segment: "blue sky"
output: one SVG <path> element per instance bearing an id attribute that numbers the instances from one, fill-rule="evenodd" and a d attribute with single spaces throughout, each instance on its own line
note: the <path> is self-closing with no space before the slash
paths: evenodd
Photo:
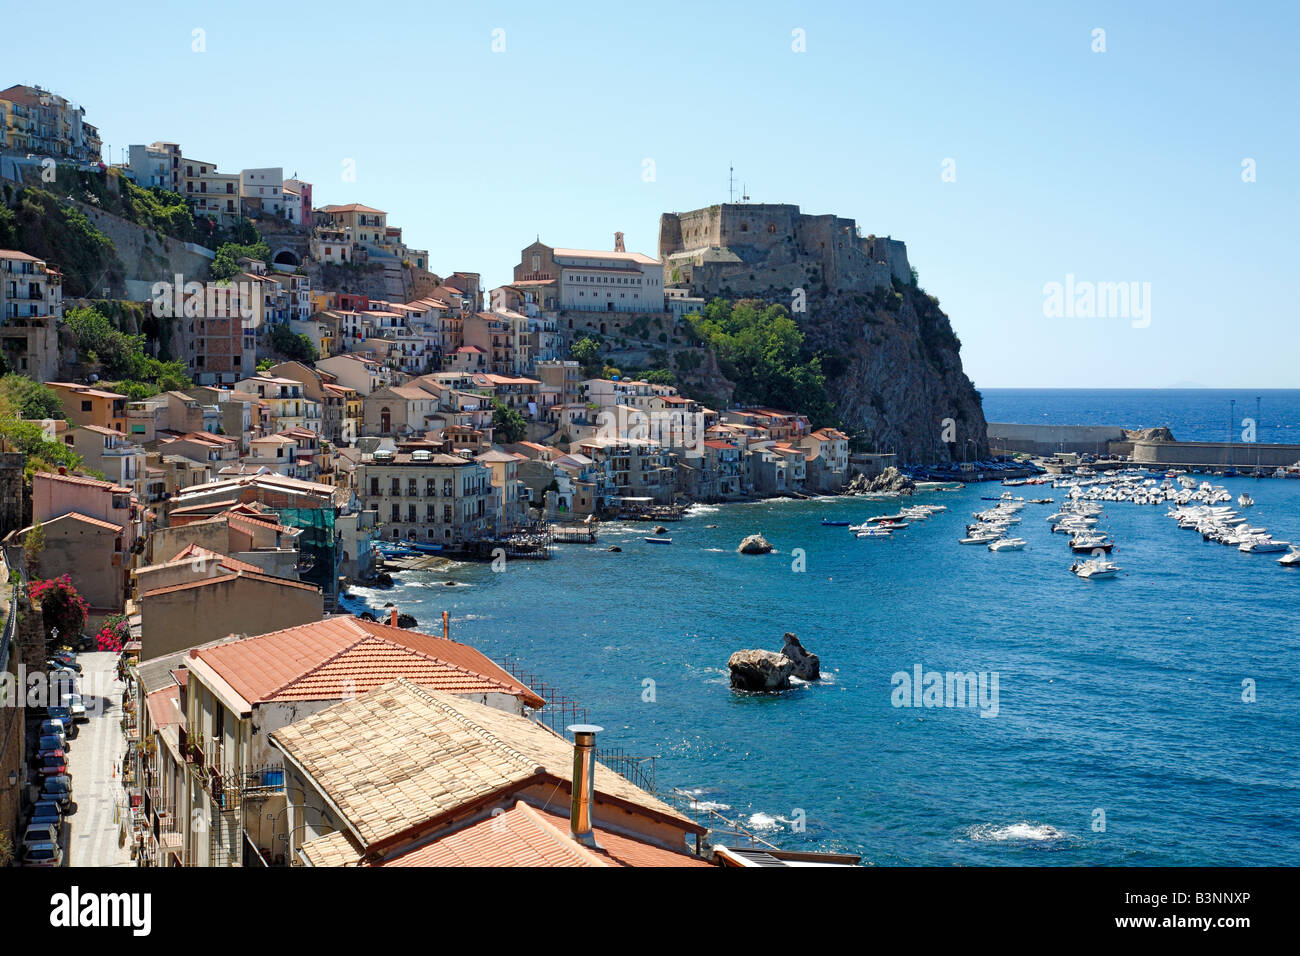
<path id="1" fill-rule="evenodd" d="M 1100 3 L 897 4 L 779 3 L 534 4 L 316 3 L 292 9 L 252 3 L 158 4 L 137 13 L 73 1 L 61 5 L 58 44 L 8 44 L 3 82 L 39 83 L 83 104 L 118 161 L 126 144 L 167 139 L 224 170 L 277 165 L 314 183 L 316 204 L 358 201 L 385 209 L 411 246 L 429 248 L 434 271 L 479 270 L 490 287 L 508 279 L 520 249 L 537 236 L 556 246 L 611 248 L 615 230 L 626 233 L 628 248 L 656 254 L 658 214 L 726 200 L 729 164 L 754 201 L 799 203 L 805 211 L 854 217 L 866 232 L 903 238 L 925 289 L 939 297 L 963 343 L 963 363 L 977 386 L 1157 387 L 1184 384 L 1238 388 L 1299 387 L 1300 330 L 1296 302 L 1300 135 L 1295 47 L 1300 19 L 1294 4 Z M 1044 284 L 1078 282 L 1150 282 L 1150 320 L 1044 316 Z M 344 160 L 355 160 L 356 183 L 342 181 Z M 1256 182 L 1241 181 L 1246 158 L 1256 162 Z M 193 52 L 193 30 L 204 29 L 205 53 Z M 1105 53 L 1092 52 L 1096 28 L 1105 30 Z M 792 50 L 794 30 L 804 30 L 806 52 Z M 492 52 L 496 29 L 504 30 L 505 52 Z M 942 181 L 945 159 L 954 160 L 955 181 Z"/>

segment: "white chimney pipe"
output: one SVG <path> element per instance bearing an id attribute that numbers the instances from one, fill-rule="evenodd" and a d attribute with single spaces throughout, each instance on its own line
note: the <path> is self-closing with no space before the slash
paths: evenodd
<path id="1" fill-rule="evenodd" d="M 574 724 L 566 729 L 574 735 L 574 761 L 571 785 L 571 835 L 577 841 L 588 847 L 599 849 L 594 836 L 592 821 L 592 811 L 594 797 L 595 735 L 604 729 L 599 726 L 588 724 Z"/>

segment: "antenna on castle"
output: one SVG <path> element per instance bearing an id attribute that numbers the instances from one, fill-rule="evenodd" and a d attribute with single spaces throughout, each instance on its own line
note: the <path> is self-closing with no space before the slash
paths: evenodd
<path id="1" fill-rule="evenodd" d="M 742 203 L 747 203 L 750 198 L 747 192 L 747 184 L 742 184 L 742 197 L 741 199 Z"/>
<path id="2" fill-rule="evenodd" d="M 729 203 L 734 202 L 734 164 L 729 167 L 728 187 L 729 197 Z"/>

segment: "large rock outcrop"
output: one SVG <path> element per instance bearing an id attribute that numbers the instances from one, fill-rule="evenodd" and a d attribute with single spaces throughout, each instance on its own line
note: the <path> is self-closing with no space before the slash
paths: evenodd
<path id="1" fill-rule="evenodd" d="M 860 474 L 851 480 L 845 491 L 848 494 L 913 494 L 916 489 L 916 483 L 912 478 L 899 472 L 897 468 L 890 466 L 872 479 Z"/>
<path id="2" fill-rule="evenodd" d="M 728 660 L 731 688 L 748 691 L 766 692 L 790 689 L 789 679 L 795 668 L 795 662 L 783 655 L 768 651 L 751 649 L 734 652 Z"/>
<path id="3" fill-rule="evenodd" d="M 780 654 L 793 662 L 793 676 L 805 681 L 816 681 L 820 679 L 820 663 L 818 655 L 808 652 L 803 646 L 796 635 L 791 632 L 786 632 L 783 636 L 784 644 Z"/>
<path id="4" fill-rule="evenodd" d="M 773 547 L 760 533 L 748 536 L 742 540 L 737 550 L 743 554 L 765 554 L 773 551 Z"/>

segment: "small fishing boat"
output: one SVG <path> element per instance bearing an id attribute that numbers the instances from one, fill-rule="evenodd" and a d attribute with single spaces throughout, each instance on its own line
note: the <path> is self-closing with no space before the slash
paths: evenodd
<path id="1" fill-rule="evenodd" d="M 850 526 L 850 522 L 846 520 L 841 521 L 822 518 L 821 523 L 823 526 L 832 527 L 846 527 Z"/>
<path id="2" fill-rule="evenodd" d="M 1254 505 L 1254 500 L 1248 493 L 1242 492 L 1238 498 L 1238 503 L 1240 507 L 1249 507 Z"/>
<path id="3" fill-rule="evenodd" d="M 882 522 L 876 526 L 882 529 L 886 529 L 892 531 L 905 529 L 909 527 L 909 523 L 902 521 L 894 521 L 890 522 Z"/>
<path id="4" fill-rule="evenodd" d="M 959 544 L 965 545 L 986 544 L 1000 539 L 1000 535 L 994 534 L 972 534 L 971 536 L 959 539 Z"/>
<path id="5" fill-rule="evenodd" d="M 651 537 L 649 536 L 644 538 L 645 542 L 653 544 L 668 545 L 672 544 L 672 537 Z"/>

